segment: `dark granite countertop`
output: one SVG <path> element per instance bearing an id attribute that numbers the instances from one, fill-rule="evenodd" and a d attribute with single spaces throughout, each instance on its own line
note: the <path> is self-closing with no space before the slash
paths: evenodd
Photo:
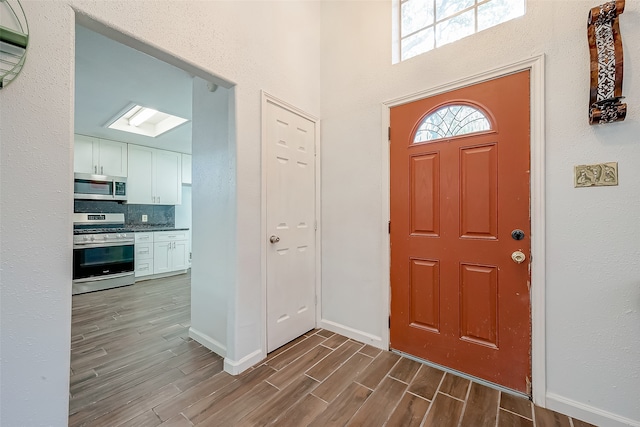
<path id="1" fill-rule="evenodd" d="M 169 231 L 186 231 L 190 229 L 188 228 L 174 227 L 166 225 L 129 225 L 125 227 L 135 232 L 146 232 Z"/>

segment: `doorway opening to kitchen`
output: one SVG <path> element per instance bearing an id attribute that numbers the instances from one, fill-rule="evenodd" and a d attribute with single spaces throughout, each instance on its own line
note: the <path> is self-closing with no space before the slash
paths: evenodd
<path id="1" fill-rule="evenodd" d="M 180 357 L 180 352 L 198 343 L 224 357 L 227 337 L 227 298 L 235 241 L 235 178 L 234 87 L 230 82 L 84 16 L 77 15 L 74 145 L 74 187 L 78 184 L 74 204 L 74 262 L 88 277 L 75 277 L 72 322 L 71 385 L 71 416 L 86 409 L 83 405 L 108 396 L 93 387 L 91 381 L 98 376 L 112 375 L 117 386 L 122 366 L 133 366 L 151 351 L 172 357 Z M 91 268 L 93 262 L 99 262 L 99 268 Z M 119 267 L 111 272 L 110 263 Z"/>

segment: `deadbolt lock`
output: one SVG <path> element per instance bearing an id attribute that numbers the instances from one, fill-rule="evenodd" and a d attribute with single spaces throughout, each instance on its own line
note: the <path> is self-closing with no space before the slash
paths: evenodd
<path id="1" fill-rule="evenodd" d="M 515 240 L 520 240 L 524 239 L 525 235 L 524 231 L 520 229 L 514 229 L 511 234 L 512 238 Z"/>

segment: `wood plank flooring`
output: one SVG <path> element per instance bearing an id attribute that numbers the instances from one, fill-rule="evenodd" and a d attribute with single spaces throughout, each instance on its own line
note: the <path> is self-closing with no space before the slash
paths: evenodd
<path id="1" fill-rule="evenodd" d="M 69 425 L 76 426 L 276 426 L 473 426 L 582 427 L 590 425 L 554 412 L 535 407 L 530 402 L 402 357 L 346 338 L 326 330 L 313 330 L 270 354 L 264 362 L 236 377 L 223 372 L 223 359 L 187 337 L 190 320 L 190 275 L 184 275 L 142 282 L 131 286 L 73 296 Z"/>

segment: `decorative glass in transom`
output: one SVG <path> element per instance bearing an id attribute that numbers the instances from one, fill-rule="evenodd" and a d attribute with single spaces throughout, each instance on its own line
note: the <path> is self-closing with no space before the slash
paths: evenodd
<path id="1" fill-rule="evenodd" d="M 422 142 L 451 137 L 489 130 L 491 129 L 491 124 L 485 115 L 479 110 L 467 105 L 448 105 L 437 110 L 426 117 L 419 126 L 414 138 L 414 143 Z"/>

